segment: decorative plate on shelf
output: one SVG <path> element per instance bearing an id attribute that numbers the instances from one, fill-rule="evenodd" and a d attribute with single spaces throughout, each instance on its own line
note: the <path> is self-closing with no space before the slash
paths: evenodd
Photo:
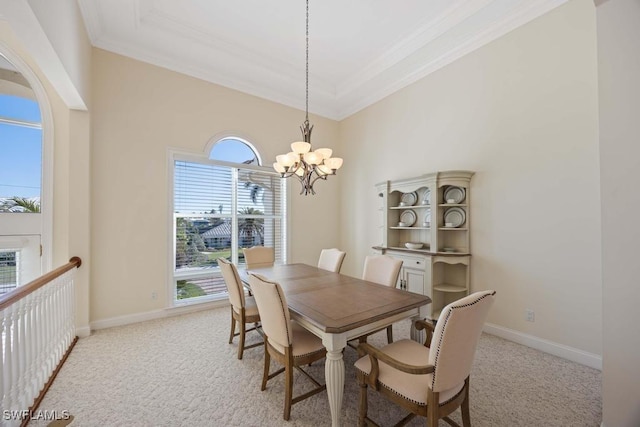
<path id="1" fill-rule="evenodd" d="M 422 226 L 425 227 L 430 227 L 431 219 L 431 213 L 429 210 L 425 215 L 423 221 Z"/>
<path id="2" fill-rule="evenodd" d="M 424 192 L 422 198 L 422 205 L 429 205 L 430 203 L 430 190 L 428 187 Z"/>
<path id="3" fill-rule="evenodd" d="M 412 192 L 410 193 L 404 193 L 401 198 L 401 202 L 405 204 L 402 206 L 414 206 L 417 201 L 418 197 L 416 192 Z"/>
<path id="4" fill-rule="evenodd" d="M 449 186 L 444 193 L 444 199 L 445 203 L 453 203 L 458 204 L 463 202 L 465 198 L 465 192 L 464 188 L 456 186 Z M 452 202 L 448 201 L 452 200 Z"/>
<path id="5" fill-rule="evenodd" d="M 415 212 L 412 210 L 404 210 L 400 216 L 400 222 L 402 222 L 406 224 L 406 226 L 410 227 L 414 225 L 416 221 L 417 217 Z"/>
<path id="6" fill-rule="evenodd" d="M 456 228 L 459 227 L 465 223 L 466 217 L 465 211 L 461 208 L 457 207 L 451 207 L 446 210 L 444 214 L 444 219 L 445 225 L 450 223 L 452 227 Z"/>

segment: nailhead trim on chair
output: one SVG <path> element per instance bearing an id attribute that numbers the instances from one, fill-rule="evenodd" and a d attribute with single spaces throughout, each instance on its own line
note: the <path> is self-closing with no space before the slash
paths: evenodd
<path id="1" fill-rule="evenodd" d="M 295 358 L 299 358 L 303 357 L 317 353 L 321 352 L 324 350 L 322 349 L 316 351 L 303 354 L 295 356 L 293 356 L 295 360 Z"/>
<path id="2" fill-rule="evenodd" d="M 381 382 L 378 380 L 379 383 L 386 389 L 390 391 L 396 395 L 420 406 L 427 406 L 427 402 L 419 402 L 412 399 L 392 389 L 385 384 Z M 455 399 L 460 393 L 460 392 L 464 391 L 464 386 L 461 390 L 452 397 L 446 401 L 438 404 L 440 406 L 444 405 Z M 366 378 L 370 375 L 358 369 L 359 371 L 363 373 Z"/>
<path id="3" fill-rule="evenodd" d="M 443 332 L 446 327 L 448 321 L 454 309 L 465 308 L 474 305 L 482 300 L 486 297 L 493 295 L 489 293 L 490 294 L 485 294 L 476 300 L 470 303 L 458 306 L 452 306 L 450 311 L 448 312 L 447 316 L 444 320 Z M 438 362 L 439 354 L 441 347 L 442 342 L 443 334 L 441 334 L 436 351 L 434 366 L 437 366 Z M 432 383 L 431 388 L 433 389 L 435 385 L 436 375 L 436 371 L 434 371 L 432 375 Z"/>

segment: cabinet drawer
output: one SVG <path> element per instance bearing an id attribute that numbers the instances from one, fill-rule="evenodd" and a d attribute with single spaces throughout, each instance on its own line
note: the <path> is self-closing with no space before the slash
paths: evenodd
<path id="1" fill-rule="evenodd" d="M 403 268 L 408 268 L 420 270 L 425 270 L 425 266 L 427 262 L 427 258 L 410 257 L 402 256 L 398 256 L 394 254 L 393 257 L 399 259 L 403 261 Z"/>

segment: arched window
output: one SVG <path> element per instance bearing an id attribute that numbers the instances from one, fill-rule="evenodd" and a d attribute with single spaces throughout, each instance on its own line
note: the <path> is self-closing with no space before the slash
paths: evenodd
<path id="1" fill-rule="evenodd" d="M 43 237 L 43 224 L 41 212 L 43 157 L 43 130 L 40 106 L 28 81 L 10 61 L 0 55 L 0 258 L 0 294 L 27 283 L 42 274 L 41 245 Z"/>
<path id="2" fill-rule="evenodd" d="M 225 137 L 212 142 L 206 157 L 200 159 L 178 153 L 172 155 L 173 181 L 173 229 L 174 243 L 170 257 L 174 265 L 172 285 L 175 304 L 222 298 L 226 298 L 226 288 L 218 267 L 217 258 L 222 257 L 244 266 L 243 248 L 255 246 L 269 246 L 275 248 L 276 262 L 286 263 L 286 213 L 285 182 L 270 168 L 262 167 L 259 153 L 251 143 L 239 137 Z"/>
<path id="3" fill-rule="evenodd" d="M 235 137 L 226 137 L 216 142 L 212 147 L 209 154 L 209 159 L 225 161 L 236 163 L 259 165 L 263 165 L 257 151 L 250 143 L 243 139 Z"/>

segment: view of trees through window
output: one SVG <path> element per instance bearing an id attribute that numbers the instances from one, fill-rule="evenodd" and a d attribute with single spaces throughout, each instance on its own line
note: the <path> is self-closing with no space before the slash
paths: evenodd
<path id="1" fill-rule="evenodd" d="M 217 258 L 222 257 L 241 265 L 245 263 L 241 249 L 258 245 L 275 247 L 277 257 L 282 257 L 284 233 L 284 202 L 281 179 L 273 172 L 254 166 L 260 164 L 257 155 L 243 140 L 226 138 L 214 145 L 210 155 L 216 160 L 237 163 L 236 167 L 209 162 L 198 162 L 175 160 L 174 165 L 174 203 L 176 300 L 198 297 L 227 292 L 217 266 Z"/>

